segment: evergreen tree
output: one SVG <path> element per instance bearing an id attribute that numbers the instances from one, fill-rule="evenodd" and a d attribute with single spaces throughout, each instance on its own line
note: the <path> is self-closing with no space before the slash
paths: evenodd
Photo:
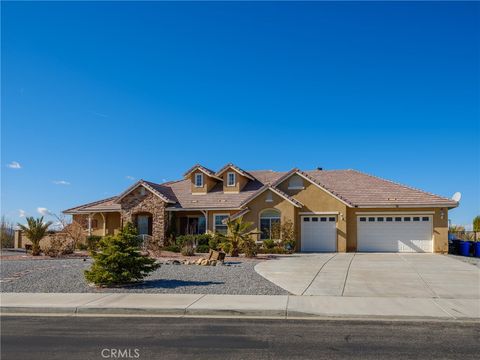
<path id="1" fill-rule="evenodd" d="M 127 224 L 118 235 L 105 237 L 100 241 L 96 250 L 91 251 L 94 262 L 89 270 L 85 270 L 85 276 L 88 281 L 98 285 L 110 285 L 123 284 L 141 280 L 150 273 L 157 269 L 160 265 L 154 261 L 156 260 L 142 254 L 140 249 L 141 241 L 137 236 L 136 228 L 130 223 Z"/>

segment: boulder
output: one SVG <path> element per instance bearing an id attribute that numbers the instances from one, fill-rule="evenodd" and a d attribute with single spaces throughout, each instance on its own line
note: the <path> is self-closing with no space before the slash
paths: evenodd
<path id="1" fill-rule="evenodd" d="M 201 263 L 199 264 L 203 266 L 208 266 L 209 264 L 209 260 L 205 259 L 202 259 Z"/>

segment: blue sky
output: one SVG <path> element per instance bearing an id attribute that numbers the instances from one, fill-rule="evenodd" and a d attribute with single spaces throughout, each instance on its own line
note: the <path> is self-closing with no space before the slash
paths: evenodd
<path id="1" fill-rule="evenodd" d="M 57 2 L 45 3 L 3 2 L 2 7 L 2 115 L 1 132 L 2 213 L 19 222 L 19 209 L 34 216 L 39 206 L 55 211 L 119 193 L 139 178 L 158 182 L 176 179 L 197 161 L 214 170 L 231 161 L 246 169 L 288 170 L 293 167 L 337 169 L 352 168 L 449 197 L 456 191 L 463 192 L 462 206 L 449 214 L 455 223 L 468 223 L 480 212 L 479 49 L 479 29 L 480 7 L 478 3 L 431 3 L 409 2 L 383 3 L 169 3 L 149 2 L 141 3 Z"/>

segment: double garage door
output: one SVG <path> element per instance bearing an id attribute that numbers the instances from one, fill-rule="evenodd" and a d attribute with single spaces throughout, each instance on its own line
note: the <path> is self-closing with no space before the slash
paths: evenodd
<path id="1" fill-rule="evenodd" d="M 433 252 L 432 225 L 432 215 L 366 215 L 357 217 L 357 251 L 362 252 Z M 332 216 L 303 216 L 301 219 L 301 251 L 308 252 L 333 252 L 337 251 L 337 240 L 336 217 Z"/>
<path id="2" fill-rule="evenodd" d="M 422 215 L 380 215 L 370 216 L 357 216 L 357 251 L 372 252 L 433 252 L 432 227 L 432 216 Z"/>

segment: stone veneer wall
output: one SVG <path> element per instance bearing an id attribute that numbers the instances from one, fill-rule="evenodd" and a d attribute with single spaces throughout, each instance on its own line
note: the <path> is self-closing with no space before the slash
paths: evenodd
<path id="1" fill-rule="evenodd" d="M 152 234 L 154 241 L 163 246 L 165 238 L 165 234 L 168 224 L 168 220 L 165 209 L 165 203 L 158 197 L 145 188 L 145 195 L 141 195 L 141 188 L 138 188 L 123 198 L 121 202 L 122 210 L 122 223 L 130 222 L 134 223 L 136 214 L 143 213 L 152 213 Z"/>

